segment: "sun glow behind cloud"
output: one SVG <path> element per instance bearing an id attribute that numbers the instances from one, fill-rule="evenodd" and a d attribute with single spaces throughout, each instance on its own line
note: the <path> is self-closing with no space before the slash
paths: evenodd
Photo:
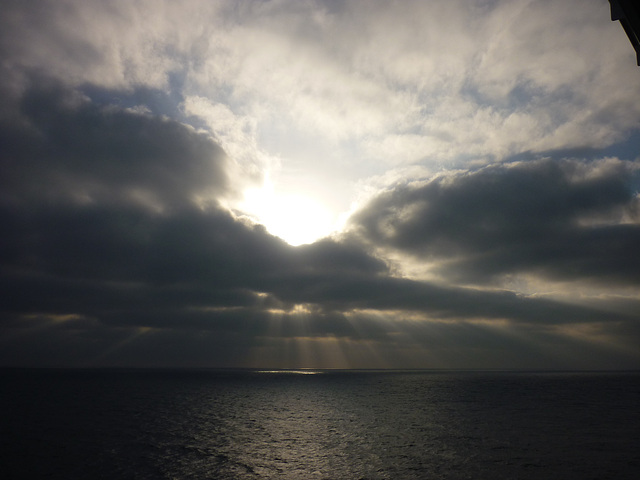
<path id="1" fill-rule="evenodd" d="M 247 189 L 244 194 L 244 201 L 239 208 L 265 226 L 270 233 L 281 238 L 291 245 L 296 246 L 312 242 L 328 235 L 334 230 L 335 224 L 334 215 L 323 205 L 318 201 L 301 193 L 279 191 L 268 178 L 262 187 Z"/>

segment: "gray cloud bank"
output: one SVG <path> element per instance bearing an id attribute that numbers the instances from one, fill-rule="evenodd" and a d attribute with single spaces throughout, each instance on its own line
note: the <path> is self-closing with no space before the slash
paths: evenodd
<path id="1" fill-rule="evenodd" d="M 554 279 L 586 280 L 605 285 L 611 282 L 638 284 L 640 280 L 640 256 L 636 253 L 640 238 L 638 185 L 639 179 L 637 166 L 633 163 L 610 159 L 591 161 L 546 158 L 511 164 L 495 165 L 478 170 L 448 174 L 420 184 L 402 185 L 380 195 L 354 216 L 353 223 L 362 238 L 374 244 L 402 251 L 421 259 L 433 259 L 439 262 L 434 268 L 449 278 L 453 277 L 460 281 L 481 284 L 506 274 L 530 273 Z"/>

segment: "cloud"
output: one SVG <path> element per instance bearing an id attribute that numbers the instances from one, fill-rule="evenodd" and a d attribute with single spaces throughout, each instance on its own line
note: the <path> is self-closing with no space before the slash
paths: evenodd
<path id="1" fill-rule="evenodd" d="M 605 158 L 594 150 L 618 141 L 638 128 L 639 96 L 624 36 L 599 3 L 499 2 L 410 2 L 392 6 L 384 2 L 239 2 L 204 5 L 200 2 L 64 2 L 52 4 L 6 3 L 0 31 L 1 89 L 5 105 L 0 114 L 0 339 L 1 365 L 284 366 L 560 366 L 637 365 L 638 313 L 638 173 L 635 159 Z M 312 190 L 350 199 L 343 187 L 357 181 L 377 193 L 350 218 L 350 231 L 294 248 L 232 208 L 245 187 L 273 173 L 274 184 L 285 177 L 293 195 Z M 517 277 L 536 282 L 565 282 L 553 295 L 517 287 Z M 429 279 L 411 274 L 409 267 L 429 270 Z M 373 174 L 385 187 L 371 186 Z M 578 154 L 591 148 L 589 160 Z"/>
<path id="2" fill-rule="evenodd" d="M 568 324 L 634 323 L 633 309 L 616 310 L 607 302 L 592 301 L 590 305 L 570 305 L 550 299 L 522 296 L 510 291 L 490 291 L 439 285 L 392 275 L 389 265 L 366 248 L 365 238 L 380 243 L 385 239 L 372 231 L 360 238 L 326 239 L 296 248 L 235 216 L 215 201 L 202 204 L 196 195 L 203 190 L 221 196 L 228 190 L 223 151 L 208 137 L 174 121 L 133 112 L 125 108 L 96 106 L 76 92 L 52 85 L 34 86 L 20 101 L 24 124 L 3 126 L 3 166 L 14 177 L 6 182 L 0 213 L 3 229 L 0 309 L 5 343 L 27 338 L 23 351 L 6 350 L 5 361 L 24 360 L 37 343 L 55 338 L 58 346 L 49 352 L 57 362 L 99 361 L 121 362 L 114 352 L 125 349 L 127 361 L 140 363 L 145 358 L 164 364 L 157 348 L 190 348 L 204 338 L 225 353 L 233 343 L 244 353 L 290 339 L 331 339 L 357 346 L 372 342 L 378 349 L 406 349 L 417 343 L 430 345 L 429 335 L 411 334 L 416 322 L 455 336 L 457 323 L 490 322 L 482 349 L 493 343 L 495 326 L 505 322 L 513 328 L 554 329 Z M 570 203 L 553 214 L 564 223 L 576 211 L 586 215 L 623 207 L 630 197 L 620 193 L 622 177 L 629 169 L 623 161 L 597 162 L 590 166 L 568 162 L 561 168 L 549 160 L 488 168 L 473 173 L 450 175 L 412 190 L 400 188 L 378 199 L 355 219 L 368 226 L 364 212 L 389 212 L 398 205 L 385 200 L 402 198 L 401 208 L 413 211 L 406 199 L 440 198 L 437 212 L 450 214 L 439 230 L 451 246 L 462 224 L 469 235 L 474 231 L 465 208 L 475 204 L 474 218 L 485 212 L 495 212 L 496 227 L 484 245 L 527 227 L 509 224 L 519 213 L 506 189 L 530 193 L 516 205 L 524 205 L 535 227 L 556 224 L 535 200 Z M 208 355 L 198 348 L 181 365 L 209 361 L 222 365 L 238 360 L 237 354 Z M 422 247 L 417 237 L 405 236 L 399 246 Z M 423 211 L 417 218 L 393 213 L 395 219 L 430 221 Z M 99 346 L 100 357 L 90 355 L 85 342 Z M 154 202 L 139 201 L 141 190 Z M 422 243 L 430 239 L 419 231 Z M 138 353 L 129 350 L 138 344 Z"/>
<path id="3" fill-rule="evenodd" d="M 571 280 L 587 280 L 604 284 L 611 282 L 638 285 L 640 266 L 634 253 L 640 234 L 637 193 L 634 189 L 638 175 L 634 164 L 613 159 L 582 161 L 573 159 L 557 160 L 546 158 L 508 164 L 494 165 L 474 171 L 460 171 L 442 175 L 426 181 L 400 185 L 376 197 L 352 218 L 354 230 L 363 238 L 378 246 L 394 249 L 434 263 L 434 269 L 447 279 L 480 284 L 508 274 L 525 273 Z"/>
<path id="4" fill-rule="evenodd" d="M 419 162 L 447 162 L 468 156 L 502 159 L 525 150 L 539 151 L 573 147 L 604 147 L 622 139 L 627 131 L 639 127 L 640 95 L 634 78 L 633 52 L 619 26 L 609 20 L 608 4 L 594 0 L 586 2 L 404 2 L 400 7 L 383 2 L 353 2 L 338 8 L 327 2 L 255 2 L 203 5 L 198 2 L 138 2 L 134 3 L 66 2 L 63 7 L 45 4 L 29 8 L 16 1 L 8 4 L 2 43 L 8 77 L 35 69 L 71 85 L 89 84 L 122 89 L 143 85 L 166 90 L 172 74 L 182 75 L 185 99 L 206 98 L 230 119 L 222 128 L 241 120 L 259 131 L 287 130 L 328 148 L 334 161 L 322 160 L 338 169 L 348 154 L 341 145 L 349 143 L 374 175 L 389 166 Z M 227 150 L 265 158 L 285 155 L 297 143 L 294 135 L 274 146 L 264 139 L 247 153 L 245 133 L 226 131 Z"/>
<path id="5" fill-rule="evenodd" d="M 166 207 L 175 207 L 198 198 L 215 199 L 224 195 L 229 187 L 226 169 L 227 162 L 223 150 L 209 138 L 178 122 L 111 107 L 98 107 L 79 94 L 51 82 L 37 80 L 35 85 L 26 92 L 20 102 L 20 120 L 2 126 L 3 168 L 9 174 L 2 179 L 3 197 L 17 201 L 47 198 L 51 201 L 66 201 L 75 203 L 136 202 L 161 210 Z"/>

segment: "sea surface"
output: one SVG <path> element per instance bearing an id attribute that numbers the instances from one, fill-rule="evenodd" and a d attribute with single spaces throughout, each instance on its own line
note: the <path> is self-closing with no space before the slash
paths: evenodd
<path id="1" fill-rule="evenodd" d="M 640 479 L 640 373 L 424 371 L 243 371 L 89 370 L 32 370 L 0 369 L 0 478 L 11 479 L 371 479 Z"/>

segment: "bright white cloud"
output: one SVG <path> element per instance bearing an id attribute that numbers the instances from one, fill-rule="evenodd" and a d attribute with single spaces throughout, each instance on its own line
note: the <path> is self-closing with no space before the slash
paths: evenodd
<path id="1" fill-rule="evenodd" d="M 610 21 L 607 1 L 409 1 L 398 4 L 378 1 L 336 3 L 303 1 L 179 2 L 68 2 L 44 4 L 10 23 L 12 30 L 3 33 L 3 47 L 11 50 L 4 70 L 12 73 L 36 68 L 76 86 L 87 83 L 112 88 L 131 88 L 140 85 L 166 89 L 179 87 L 185 113 L 201 117 L 240 168 L 237 175 L 288 181 L 303 185 L 333 210 L 348 210 L 356 184 L 369 177 L 382 178 L 387 170 L 421 165 L 429 169 L 464 164 L 465 159 L 477 162 L 499 161 L 520 152 L 587 147 L 601 148 L 623 139 L 632 129 L 640 127 L 640 89 L 632 50 L 619 24 Z M 180 75 L 180 86 L 171 85 L 170 74 Z M 333 178 L 339 179 L 331 189 L 325 185 Z M 310 188 L 313 178 L 324 185 Z"/>

